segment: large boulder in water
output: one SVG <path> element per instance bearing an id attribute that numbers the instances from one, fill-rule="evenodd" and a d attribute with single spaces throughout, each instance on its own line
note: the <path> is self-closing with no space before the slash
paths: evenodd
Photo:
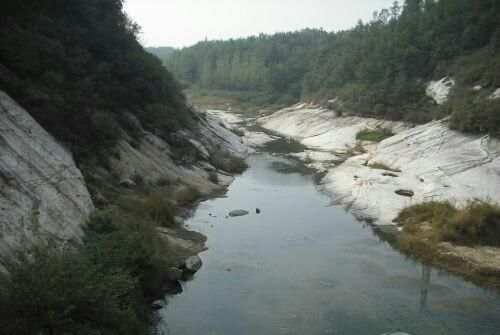
<path id="1" fill-rule="evenodd" d="M 229 216 L 234 217 L 239 216 L 243 216 L 249 214 L 249 212 L 248 211 L 239 209 L 240 210 L 234 210 L 229 213 Z"/>
<path id="2" fill-rule="evenodd" d="M 190 273 L 194 273 L 198 271 L 201 267 L 202 266 L 202 262 L 198 255 L 189 257 L 185 262 L 184 265 L 185 270 Z"/>

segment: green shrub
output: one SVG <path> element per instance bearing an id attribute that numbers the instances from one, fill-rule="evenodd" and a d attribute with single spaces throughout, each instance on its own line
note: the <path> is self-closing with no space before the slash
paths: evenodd
<path id="1" fill-rule="evenodd" d="M 175 207 L 165 191 L 158 191 L 145 199 L 142 203 L 142 207 L 145 213 L 147 213 L 150 219 L 156 223 L 162 225 L 169 225 L 173 221 L 173 217 L 175 213 Z"/>
<path id="2" fill-rule="evenodd" d="M 455 97 L 451 102 L 451 111 L 450 126 L 453 128 L 464 132 L 480 134 L 484 133 L 488 133 L 496 137 L 500 137 L 500 99 L 490 99 L 480 96 L 475 96 L 469 92 L 459 97 Z"/>
<path id="3" fill-rule="evenodd" d="M 76 251 L 51 249 L 47 247 L 37 247 L 29 253 L 18 253 L 7 267 L 11 276 L 2 276 L 2 292 L 0 298 L 0 321 L 3 334 L 97 334 L 101 333 L 112 334 L 148 334 L 149 322 L 143 311 L 142 302 L 138 294 L 136 280 L 123 269 L 115 267 L 106 269 L 91 261 L 82 254 Z"/>
<path id="4" fill-rule="evenodd" d="M 177 202 L 179 206 L 184 206 L 188 205 L 201 198 L 202 196 L 200 192 L 197 188 L 191 187 L 184 187 L 177 192 L 175 197 Z"/>
<path id="5" fill-rule="evenodd" d="M 483 201 L 478 200 L 469 201 L 463 208 L 457 208 L 449 202 L 428 202 L 411 206 L 402 210 L 395 221 L 405 224 L 406 229 L 411 232 L 415 232 L 422 222 L 427 222 L 431 224 L 433 236 L 438 240 L 447 241 L 467 245 L 481 245 L 500 246 L 500 211 L 500 206 Z"/>
<path id="6" fill-rule="evenodd" d="M 500 206 L 481 201 L 470 201 L 463 209 L 459 210 L 442 225 L 441 230 L 441 238 L 448 241 L 470 245 L 487 245 L 500 247 Z"/>
<path id="7" fill-rule="evenodd" d="M 356 139 L 364 141 L 370 141 L 379 142 L 394 135 L 390 129 L 380 128 L 378 129 L 372 130 L 366 129 L 361 131 L 356 134 Z"/>
<path id="8" fill-rule="evenodd" d="M 248 167 L 248 166 L 244 159 L 237 157 L 221 152 L 217 152 L 211 155 L 211 164 L 218 169 L 225 171 L 229 173 L 241 173 L 245 171 Z"/>

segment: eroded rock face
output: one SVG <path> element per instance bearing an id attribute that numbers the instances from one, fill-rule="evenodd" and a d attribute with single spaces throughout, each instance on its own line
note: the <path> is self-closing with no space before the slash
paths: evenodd
<path id="1" fill-rule="evenodd" d="M 0 90 L 0 255 L 20 245 L 26 246 L 32 243 L 46 240 L 52 238 L 62 243 L 73 240 L 78 241 L 82 234 L 80 226 L 94 209 L 92 201 L 81 173 L 75 164 L 70 152 L 59 143 L 48 133 L 21 107 L 6 94 Z"/>
<path id="2" fill-rule="evenodd" d="M 334 111 L 310 105 L 302 104 L 296 105 L 279 111 L 269 116 L 259 119 L 259 123 L 265 128 L 293 138 L 309 148 L 327 151 L 344 152 L 348 149 L 356 146 L 356 134 L 361 131 L 367 129 L 386 128 L 390 129 L 393 133 L 398 133 L 409 128 L 409 125 L 402 122 L 398 122 L 384 121 L 370 118 L 354 117 L 338 117 Z"/>
<path id="3" fill-rule="evenodd" d="M 455 83 L 453 79 L 445 77 L 438 81 L 430 81 L 426 88 L 426 93 L 429 97 L 433 98 L 438 105 L 444 104 L 448 99 L 449 94 Z"/>
<path id="4" fill-rule="evenodd" d="M 299 140 L 303 144 L 316 151 L 321 151 L 321 156 L 308 154 L 308 150 L 295 155 L 302 159 L 309 158 L 315 162 L 309 166 L 327 173 L 322 182 L 322 187 L 331 195 L 333 202 L 339 202 L 349 208 L 358 217 L 372 220 L 375 224 L 390 225 L 401 209 L 410 205 L 431 200 L 448 200 L 460 203 L 473 198 L 488 199 L 494 202 L 500 202 L 500 141 L 488 136 L 476 136 L 466 135 L 450 129 L 446 121 L 436 121 L 415 127 L 399 122 L 382 121 L 357 117 L 337 117 L 333 111 L 304 104 L 299 104 L 258 120 L 264 127 Z M 334 154 L 338 156 L 343 152 L 361 143 L 355 139 L 357 131 L 375 127 L 390 128 L 395 135 L 380 142 L 367 145 L 361 142 L 364 152 L 354 152 L 355 156 L 349 158 L 344 162 L 336 162 L 335 166 L 322 164 L 321 160 L 322 156 Z M 397 190 L 412 190 L 413 196 L 403 196 L 396 194 Z"/>
<path id="5" fill-rule="evenodd" d="M 375 149 L 363 155 L 352 157 L 342 164 L 330 170 L 322 182 L 325 188 L 332 194 L 332 198 L 350 207 L 353 212 L 361 217 L 373 219 L 375 224 L 390 224 L 401 209 L 410 205 L 427 201 L 449 200 L 460 204 L 472 198 L 489 199 L 494 202 L 500 202 L 500 141 L 486 136 L 476 136 L 466 135 L 449 129 L 445 121 L 435 121 L 402 132 L 379 143 Z M 401 170 L 395 178 L 368 166 L 375 162 L 382 163 L 391 168 Z M 396 190 L 410 190 L 414 193 L 412 197 L 397 195 Z"/>

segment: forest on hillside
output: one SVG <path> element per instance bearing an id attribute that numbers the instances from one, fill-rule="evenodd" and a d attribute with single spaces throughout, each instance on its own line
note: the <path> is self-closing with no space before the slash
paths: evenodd
<path id="1" fill-rule="evenodd" d="M 484 98 L 500 85 L 500 2 L 496 0 L 469 1 L 463 0 L 407 0 L 402 4 L 394 3 L 392 7 L 375 12 L 371 21 L 367 23 L 359 22 L 353 29 L 332 33 L 310 29 L 224 41 L 203 41 L 191 47 L 180 49 L 163 59 L 167 66 L 184 85 L 203 89 L 216 90 L 221 94 L 245 97 L 250 92 L 255 105 L 291 104 L 300 100 L 318 102 L 338 99 L 337 111 L 372 117 L 415 122 L 423 122 L 448 114 L 452 114 L 452 126 L 464 131 L 481 133 L 489 132 L 498 136 L 500 120 L 499 101 Z M 425 82 L 451 75 L 457 82 L 452 99 L 446 106 L 439 108 L 425 94 Z M 481 85 L 484 89 L 480 92 L 470 92 L 472 85 Z"/>
<path id="2" fill-rule="evenodd" d="M 87 158 L 110 148 L 119 135 L 118 127 L 126 128 L 130 134 L 134 132 L 134 117 L 138 118 L 143 124 L 170 131 L 187 122 L 189 118 L 182 94 L 172 77 L 157 58 L 146 52 L 136 39 L 140 28 L 131 21 L 123 11 L 123 0 L 94 0 L 90 1 L 70 0 L 5 0 L 0 2 L 0 88 L 8 93 L 51 133 L 68 145 L 78 158 Z"/>

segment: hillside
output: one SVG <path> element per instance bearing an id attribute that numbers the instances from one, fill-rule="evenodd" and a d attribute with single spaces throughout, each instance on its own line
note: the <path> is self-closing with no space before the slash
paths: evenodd
<path id="1" fill-rule="evenodd" d="M 304 101 L 325 102 L 336 99 L 332 105 L 338 112 L 394 120 L 402 120 L 420 123 L 451 114 L 453 127 L 466 132 L 499 134 L 499 103 L 485 98 L 500 86 L 499 21 L 500 11 L 498 1 L 492 0 L 479 1 L 449 0 L 431 1 L 407 0 L 401 6 L 396 3 L 390 8 L 375 13 L 369 23 L 360 22 L 352 29 L 335 33 L 313 30 L 257 36 L 244 39 L 202 42 L 175 52 L 166 63 L 178 79 L 193 86 L 193 91 L 211 90 L 214 94 L 244 102 L 251 101 L 256 106 L 284 105 Z M 446 77 L 454 78 L 453 96 L 448 104 L 437 106 L 426 95 L 424 83 Z M 482 87 L 473 92 L 472 86 Z"/>
<path id="2" fill-rule="evenodd" d="M 246 147 L 235 134 L 220 125 L 220 120 L 188 104 L 173 78 L 158 58 L 146 52 L 137 40 L 138 27 L 122 11 L 123 0 L 7 1 L 0 2 L 0 327 L 5 334 L 155 334 L 158 320 L 151 307 L 153 301 L 163 297 L 167 290 L 179 289 L 178 279 L 186 260 L 204 250 L 206 237 L 183 227 L 183 219 L 198 201 L 223 191 L 232 180 L 232 174 L 245 170 Z"/>

